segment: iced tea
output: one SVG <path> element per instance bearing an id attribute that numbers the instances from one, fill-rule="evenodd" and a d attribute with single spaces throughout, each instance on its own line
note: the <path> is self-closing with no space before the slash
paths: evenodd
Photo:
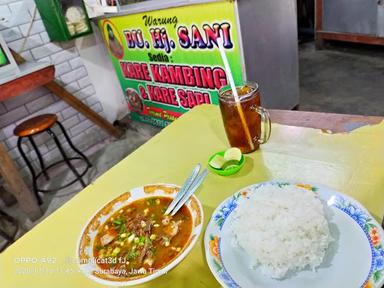
<path id="1" fill-rule="evenodd" d="M 240 104 L 237 104 L 230 87 L 224 87 L 219 90 L 219 100 L 221 112 L 225 129 L 229 142 L 232 147 L 237 147 L 244 153 L 249 153 L 258 149 L 260 144 L 264 143 L 268 140 L 270 133 L 270 121 L 268 112 L 264 108 L 260 107 L 260 95 L 257 84 L 253 83 L 246 83 L 242 86 L 237 88 L 238 95 L 240 100 Z M 239 108 L 242 109 L 244 123 L 240 117 Z M 244 130 L 248 128 L 248 132 Z M 264 129 L 262 130 L 262 123 Z"/>

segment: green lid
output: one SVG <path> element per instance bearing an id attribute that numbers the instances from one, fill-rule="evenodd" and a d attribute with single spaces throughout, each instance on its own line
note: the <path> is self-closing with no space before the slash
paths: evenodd
<path id="1" fill-rule="evenodd" d="M 237 165 L 232 165 L 229 167 L 225 169 L 217 169 L 213 167 L 209 164 L 213 158 L 217 155 L 224 156 L 225 150 L 216 153 L 210 156 L 208 160 L 208 168 L 213 172 L 219 175 L 224 176 L 228 176 L 232 175 L 236 173 L 244 166 L 245 160 L 244 155 L 242 155 L 240 160 Z"/>

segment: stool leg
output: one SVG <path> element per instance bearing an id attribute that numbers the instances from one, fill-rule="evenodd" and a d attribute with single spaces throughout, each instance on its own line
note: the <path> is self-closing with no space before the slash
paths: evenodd
<path id="1" fill-rule="evenodd" d="M 18 223 L 16 219 L 8 214 L 1 210 L 0 211 L 0 216 L 6 220 L 10 223 L 16 225 L 18 225 Z"/>
<path id="2" fill-rule="evenodd" d="M 66 140 L 72 149 L 81 156 L 88 165 L 90 168 L 92 165 L 86 156 L 74 146 L 62 124 L 58 121 L 56 123 L 61 129 L 63 133 Z"/>
<path id="3" fill-rule="evenodd" d="M 7 240 L 8 241 L 7 245 L 10 243 L 14 242 L 14 239 L 4 231 L 1 229 L 0 230 L 0 236 L 1 236 Z"/>
<path id="4" fill-rule="evenodd" d="M 37 155 L 42 171 L 45 176 L 46 180 L 48 180 L 50 179 L 45 168 L 45 165 L 40 152 L 35 142 L 31 136 L 28 137 L 28 138 L 32 145 Z"/>
<path id="5" fill-rule="evenodd" d="M 29 168 L 32 178 L 33 188 L 33 190 L 35 194 L 39 204 L 42 204 L 42 200 L 38 194 L 37 181 L 35 172 L 32 165 L 27 158 L 23 150 L 21 145 L 22 141 L 22 137 L 19 137 L 18 139 L 17 146 L 20 153 L 23 159 L 26 163 L 28 168 Z"/>
<path id="6" fill-rule="evenodd" d="M 77 180 L 80 181 L 81 185 L 84 187 L 86 187 L 86 185 L 84 181 L 80 175 L 70 161 L 67 156 L 58 139 L 56 135 L 52 130 L 48 129 L 47 128 L 47 133 L 53 138 L 59 150 L 62 155 L 64 160 L 67 164 L 68 166 L 74 174 Z"/>

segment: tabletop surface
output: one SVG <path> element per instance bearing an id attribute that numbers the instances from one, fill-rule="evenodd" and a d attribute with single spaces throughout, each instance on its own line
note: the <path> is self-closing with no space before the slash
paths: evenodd
<path id="1" fill-rule="evenodd" d="M 348 114 L 342 114 L 318 112 L 306 111 L 278 110 L 270 109 L 269 110 L 272 122 L 292 126 L 298 126 L 303 127 L 316 128 L 329 133 L 349 132 L 358 128 L 368 125 L 378 124 L 384 120 L 384 118 L 379 116 L 352 115 Z"/>
<path id="2" fill-rule="evenodd" d="M 228 148 L 227 142 L 218 106 L 202 105 L 187 113 L 107 172 L 30 231 L 0 255 L 0 286 L 12 288 L 17 287 L 39 288 L 46 287 L 103 287 L 86 277 L 80 272 L 76 263 L 76 247 L 81 230 L 96 210 L 122 193 L 139 186 L 156 183 L 172 183 L 180 185 L 196 163 L 207 164 L 208 157 L 215 152 Z M 204 224 L 203 233 L 213 211 L 221 201 L 243 187 L 254 183 L 276 179 L 316 183 L 324 185 L 349 195 L 361 202 L 378 221 L 384 213 L 384 194 L 380 190 L 384 185 L 383 169 L 384 165 L 384 123 L 376 125 L 363 127 L 348 133 L 329 134 L 316 129 L 273 124 L 271 140 L 256 152 L 246 155 L 246 164 L 239 173 L 229 177 L 224 177 L 210 173 L 196 194 L 202 203 L 204 210 Z M 201 235 L 194 248 L 184 261 L 166 275 L 139 287 L 208 287 L 219 287 L 206 264 L 203 246 L 203 235 Z M 23 263 L 28 256 L 38 263 Z"/>
<path id="3" fill-rule="evenodd" d="M 39 87 L 43 86 L 50 82 L 54 80 L 55 67 L 49 63 L 24 62 L 24 63 L 19 64 L 20 69 L 20 73 L 9 78 L 0 80 L 0 101 L 5 101 L 11 98 L 21 95 Z"/>
<path id="4" fill-rule="evenodd" d="M 19 72 L 0 79 L 0 85 L 1 85 L 14 80 L 22 77 L 28 74 L 30 74 L 43 69 L 46 68 L 52 64 L 49 62 L 24 62 L 26 63 L 19 64 Z"/>

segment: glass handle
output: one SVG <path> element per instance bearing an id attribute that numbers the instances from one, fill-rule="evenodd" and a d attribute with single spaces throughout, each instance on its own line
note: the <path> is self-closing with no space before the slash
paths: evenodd
<path id="1" fill-rule="evenodd" d="M 256 140 L 259 144 L 263 144 L 267 142 L 269 140 L 271 133 L 271 125 L 270 116 L 268 110 L 260 106 L 252 105 L 250 109 L 258 113 L 261 117 L 262 127 L 262 131 L 260 139 L 256 139 Z"/>

